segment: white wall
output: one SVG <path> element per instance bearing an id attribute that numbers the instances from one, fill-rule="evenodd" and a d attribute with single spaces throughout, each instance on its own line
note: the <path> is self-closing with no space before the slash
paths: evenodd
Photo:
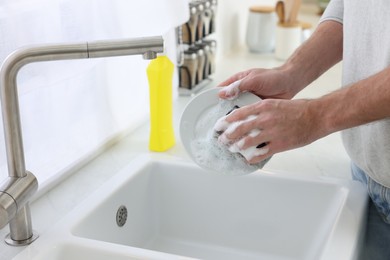
<path id="1" fill-rule="evenodd" d="M 68 168 L 90 155 L 109 139 L 139 125 L 146 120 L 149 113 L 149 91 L 146 73 L 147 62 L 140 56 L 101 59 L 35 63 L 22 68 L 18 78 L 18 86 L 26 164 L 27 169 L 36 175 L 41 186 L 51 182 Z M 116 0 L 19 0 L 17 1 L 2 1 L 0 5 L 0 63 L 11 52 L 21 46 L 36 44 L 60 42 L 81 42 L 106 39 L 139 37 L 144 36 L 163 35 L 166 41 L 166 51 L 172 61 L 176 61 L 176 46 L 172 29 L 188 20 L 188 0 L 146 0 L 138 1 Z M 7 176 L 2 122 L 0 124 L 0 180 Z"/>

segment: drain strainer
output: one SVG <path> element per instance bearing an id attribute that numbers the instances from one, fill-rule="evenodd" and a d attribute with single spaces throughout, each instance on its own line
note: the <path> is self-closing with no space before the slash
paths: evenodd
<path id="1" fill-rule="evenodd" d="M 116 216 L 116 222 L 119 227 L 120 227 L 124 226 L 127 220 L 127 217 L 128 213 L 127 208 L 123 205 L 121 205 L 118 209 Z"/>

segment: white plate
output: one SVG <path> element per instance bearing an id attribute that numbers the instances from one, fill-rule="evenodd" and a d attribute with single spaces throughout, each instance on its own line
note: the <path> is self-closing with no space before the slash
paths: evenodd
<path id="1" fill-rule="evenodd" d="M 222 108 L 218 94 L 220 88 L 212 88 L 201 93 L 194 97 L 186 106 L 181 117 L 180 128 L 180 132 L 181 140 L 187 152 L 193 161 L 203 168 L 210 170 L 220 171 L 222 169 L 215 169 L 215 167 L 210 167 L 199 162 L 194 154 L 192 143 L 195 139 L 210 134 L 210 128 L 212 130 L 217 119 L 227 114 L 235 105 L 241 107 L 257 102 L 261 100 L 258 96 L 248 92 L 245 92 L 239 95 L 239 97 L 231 101 L 226 102 L 226 100 Z M 240 175 L 249 173 L 259 168 L 259 166 L 250 166 L 252 169 L 239 173 L 227 173 L 227 175 Z M 218 114 L 211 120 L 205 120 L 211 113 Z M 243 157 L 240 161 L 244 162 Z M 218 109 L 218 113 L 214 112 Z M 224 169 L 228 171 L 230 169 Z"/>

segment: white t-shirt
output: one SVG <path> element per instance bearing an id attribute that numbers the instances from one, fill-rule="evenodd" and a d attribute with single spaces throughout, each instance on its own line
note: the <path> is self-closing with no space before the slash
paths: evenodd
<path id="1" fill-rule="evenodd" d="M 381 71 L 390 65 L 390 0 L 331 0 L 320 22 L 331 20 L 342 23 L 344 35 L 343 40 L 343 72 L 342 85 L 345 86 L 363 79 Z M 390 118 L 378 121 L 346 130 L 342 132 L 343 143 L 346 149 L 353 162 L 363 170 L 373 179 L 382 185 L 390 188 Z M 369 91 L 369 85 L 366 90 Z"/>

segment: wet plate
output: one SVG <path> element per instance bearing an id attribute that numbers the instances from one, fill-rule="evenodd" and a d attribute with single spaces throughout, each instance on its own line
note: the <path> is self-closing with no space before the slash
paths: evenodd
<path id="1" fill-rule="evenodd" d="M 180 125 L 180 134 L 182 142 L 191 159 L 204 169 L 215 171 L 227 175 L 241 175 L 250 173 L 262 167 L 267 162 L 265 161 L 255 165 L 249 165 L 243 157 L 237 153 L 231 153 L 228 148 L 217 141 L 216 134 L 213 129 L 215 124 L 218 119 L 224 116 L 236 107 L 242 107 L 262 100 L 257 96 L 248 92 L 241 93 L 235 100 L 223 100 L 218 97 L 219 88 L 212 88 L 201 93 L 193 98 L 185 108 L 182 115 Z"/>

